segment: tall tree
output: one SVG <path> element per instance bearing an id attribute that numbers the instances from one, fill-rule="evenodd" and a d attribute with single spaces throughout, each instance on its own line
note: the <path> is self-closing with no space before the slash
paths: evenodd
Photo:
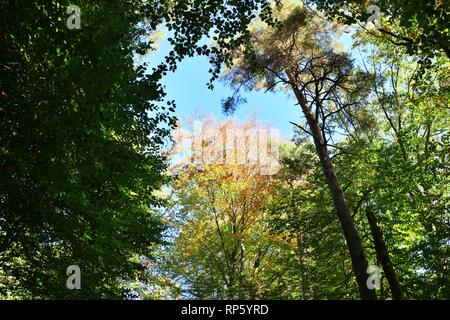
<path id="1" fill-rule="evenodd" d="M 447 167 L 442 163 L 446 158 L 442 153 L 448 144 L 448 81 L 449 75 L 448 60 L 446 56 L 436 57 L 436 62 L 418 79 L 417 74 L 420 69 L 418 58 L 409 56 L 404 48 L 399 47 L 382 38 L 374 38 L 361 34 L 362 52 L 368 55 L 363 57 L 365 66 L 375 77 L 372 85 L 373 99 L 370 104 L 372 111 L 367 119 L 366 130 L 340 146 L 342 152 L 337 163 L 338 171 L 345 184 L 350 184 L 347 194 L 354 205 L 355 216 L 369 214 L 369 219 L 376 220 L 379 228 L 383 233 L 382 237 L 385 243 L 385 251 L 382 244 L 377 253 L 380 265 L 387 270 L 392 261 L 397 271 L 397 280 L 393 276 L 387 280 L 394 283 L 390 288 L 396 291 L 395 296 L 400 296 L 399 286 L 395 282 L 401 282 L 403 294 L 408 298 L 429 297 L 443 297 L 442 293 L 448 290 L 448 286 L 444 285 L 446 258 L 445 249 L 447 220 L 445 210 L 448 194 L 446 178 Z M 393 270 L 384 272 L 387 278 Z"/>
<path id="2" fill-rule="evenodd" d="M 367 272 L 368 264 L 360 236 L 351 214 L 345 194 L 335 170 L 329 149 L 335 131 L 334 127 L 343 122 L 352 122 L 352 111 L 360 107 L 366 92 L 361 75 L 356 72 L 349 57 L 335 49 L 332 41 L 333 27 L 329 24 L 319 21 L 309 12 L 301 6 L 290 8 L 283 7 L 285 14 L 280 18 L 281 24 L 275 28 L 256 27 L 253 31 L 253 46 L 247 49 L 247 58 L 238 62 L 228 75 L 232 84 L 249 88 L 263 87 L 269 90 L 275 88 L 279 84 L 292 91 L 306 120 L 307 128 L 297 124 L 295 125 L 312 136 L 322 167 L 347 244 L 360 293 L 362 299 L 376 299 L 375 292 L 367 287 Z"/>

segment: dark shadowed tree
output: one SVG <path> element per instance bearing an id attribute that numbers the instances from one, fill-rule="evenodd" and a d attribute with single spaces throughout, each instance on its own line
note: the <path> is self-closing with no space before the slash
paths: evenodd
<path id="1" fill-rule="evenodd" d="M 215 56 L 213 62 L 220 62 L 224 48 L 216 46 L 214 50 L 199 45 L 200 40 L 216 31 L 217 42 L 226 46 L 245 41 L 246 26 L 258 10 L 268 18 L 269 10 L 265 0 L 245 1 L 144 1 L 83 1 L 79 4 L 81 12 L 80 29 L 68 29 L 66 25 L 68 1 L 1 1 L 0 8 L 2 12 L 0 39 L 1 96 L 0 115 L 0 296 L 30 298 L 100 298 L 123 297 L 122 281 L 139 277 L 144 269 L 138 257 L 150 254 L 151 245 L 159 241 L 163 225 L 154 208 L 162 203 L 152 193 L 164 183 L 165 162 L 159 150 L 174 122 L 174 117 L 159 104 L 164 98 L 164 92 L 158 81 L 167 70 L 174 70 L 177 62 L 187 55 L 199 54 Z M 135 58 L 152 50 L 151 36 L 163 23 L 174 33 L 173 47 L 166 62 L 150 71 L 145 64 L 137 65 Z M 82 290 L 66 290 L 66 268 L 73 264 L 80 265 L 82 274 Z"/>

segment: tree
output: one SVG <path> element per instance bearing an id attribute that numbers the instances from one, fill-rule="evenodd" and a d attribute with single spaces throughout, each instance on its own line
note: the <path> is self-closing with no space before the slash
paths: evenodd
<path id="1" fill-rule="evenodd" d="M 402 48 L 394 45 L 385 39 L 374 38 L 360 34 L 360 44 L 363 52 L 367 54 L 364 58 L 366 68 L 375 76 L 372 86 L 373 98 L 370 104 L 371 116 L 366 130 L 340 146 L 341 154 L 336 164 L 343 183 L 350 186 L 346 192 L 351 202 L 355 203 L 355 215 L 369 215 L 369 218 L 378 220 L 378 226 L 383 232 L 384 241 L 389 250 L 390 261 L 395 266 L 404 295 L 408 298 L 443 298 L 448 290 L 444 278 L 446 261 L 445 246 L 446 238 L 444 230 L 448 224 L 445 210 L 448 194 L 446 176 L 447 168 L 442 162 L 446 158 L 442 153 L 447 144 L 448 128 L 448 60 L 444 55 L 436 59 L 436 63 L 418 78 L 419 64 Z M 379 263 L 384 268 L 390 264 L 385 258 L 378 257 Z"/>
<path id="2" fill-rule="evenodd" d="M 358 295 L 358 289 L 351 270 L 351 260 L 347 250 L 342 231 L 337 219 L 329 219 L 334 210 L 333 202 L 326 186 L 323 182 L 323 175 L 320 162 L 316 154 L 314 145 L 301 137 L 302 133 L 297 132 L 296 137 L 292 142 L 282 147 L 281 160 L 282 166 L 276 177 L 277 181 L 276 187 L 268 205 L 269 224 L 271 232 L 281 237 L 288 243 L 295 244 L 290 253 L 285 255 L 284 265 L 290 266 L 285 273 L 289 278 L 292 285 L 289 297 L 293 299 L 356 299 Z"/>
<path id="3" fill-rule="evenodd" d="M 202 130 L 197 137 L 202 146 L 202 150 L 194 150 L 194 154 L 172 167 L 171 171 L 176 178 L 170 186 L 170 197 L 172 204 L 166 216 L 174 229 L 171 244 L 163 248 L 165 258 L 172 257 L 176 259 L 168 261 L 160 260 L 159 271 L 160 275 L 169 274 L 172 281 L 180 284 L 173 288 L 184 288 L 182 297 L 201 299 L 257 299 L 282 297 L 285 291 L 285 287 L 290 285 L 284 278 L 285 268 L 281 258 L 283 249 L 288 246 L 282 239 L 269 233 L 266 218 L 265 206 L 272 193 L 274 184 L 272 177 L 261 173 L 260 163 L 252 163 L 249 157 L 244 163 L 236 161 L 242 157 L 246 158 L 251 143 L 251 131 L 263 127 L 254 120 L 241 124 L 232 120 L 222 123 L 206 119 Z M 247 137 L 243 145 L 225 149 L 223 144 L 229 139 L 239 139 L 242 135 Z M 203 160 L 199 162 L 192 161 L 197 157 L 196 153 L 200 153 Z M 222 156 L 214 152 L 209 152 L 216 149 Z M 178 152 L 176 158 L 182 153 Z"/>
<path id="4" fill-rule="evenodd" d="M 45 4 L 30 2 L 28 6 L 13 0 L 3 4 L 2 39 L 1 65 L 3 70 L 2 79 L 0 182 L 0 241 L 1 245 L 2 295 L 35 298 L 68 297 L 117 297 L 123 294 L 117 277 L 129 278 L 142 268 L 137 258 L 141 254 L 148 253 L 147 247 L 158 240 L 163 226 L 156 212 L 150 206 L 158 205 L 151 192 L 162 184 L 163 159 L 158 153 L 162 139 L 168 132 L 159 125 L 168 121 L 167 114 L 158 112 L 154 102 L 162 98 L 161 88 L 156 84 L 161 75 L 145 75 L 143 67 L 135 68 L 133 64 L 133 51 L 148 45 L 137 41 L 144 30 L 135 26 L 141 17 L 131 12 L 141 7 L 139 3 L 126 2 L 109 6 L 105 3 L 85 2 L 82 8 L 82 30 L 70 30 L 66 28 L 66 2 L 53 2 Z M 80 265 L 82 276 L 82 290 L 66 290 L 66 268 L 72 264 Z M 129 13 L 128 19 L 124 19 L 110 10 Z M 148 110 L 155 110 L 158 117 L 151 119 Z"/>
<path id="5" fill-rule="evenodd" d="M 376 1 L 371 1 L 370 4 L 379 6 L 380 10 L 385 22 L 380 29 L 374 32 L 374 34 L 381 35 L 393 43 L 400 46 L 407 48 L 410 54 L 418 54 L 427 57 L 434 57 L 439 50 L 443 50 L 449 59 L 450 57 L 450 44 L 449 40 L 450 32 L 449 23 L 450 9 L 449 5 L 445 1 L 437 0 L 430 0 L 416 1 L 413 6 L 409 0 L 378 0 Z M 340 21 L 350 25 L 356 23 L 365 23 L 372 13 L 368 11 L 368 6 L 366 1 L 356 0 L 343 1 L 335 0 L 309 0 L 304 2 L 317 4 L 318 9 L 323 10 L 330 17 L 336 18 Z"/>
<path id="6" fill-rule="evenodd" d="M 81 29 L 69 30 L 66 26 L 68 1 L 51 1 L 43 3 L 16 1 L 2 2 L 0 65 L 2 69 L 1 79 L 0 132 L 0 294 L 5 297 L 40 298 L 104 298 L 124 296 L 123 281 L 141 276 L 144 269 L 138 257 L 150 255 L 149 248 L 160 241 L 163 224 L 155 208 L 162 203 L 152 193 L 164 183 L 165 162 L 160 149 L 170 128 L 175 124 L 173 116 L 161 104 L 165 94 L 159 82 L 167 70 L 174 70 L 177 62 L 187 55 L 197 54 L 214 55 L 215 62 L 220 63 L 221 53 L 232 38 L 237 43 L 244 41 L 246 25 L 258 10 L 268 18 L 269 10 L 265 1 L 83 1 L 81 5 Z M 164 23 L 174 32 L 174 48 L 164 63 L 151 71 L 144 65 L 135 65 L 135 57 L 152 51 L 151 35 Z M 65 289 L 67 265 L 80 264 L 83 280 L 81 291 Z M 218 46 L 212 51 L 197 43 L 215 30 L 223 47 Z M 169 111 L 173 111 L 173 103 L 169 101 Z"/>
<path id="7" fill-rule="evenodd" d="M 255 27 L 253 31 L 253 46 L 248 49 L 247 59 L 237 63 L 228 76 L 232 84 L 249 88 L 261 87 L 271 91 L 279 84 L 292 91 L 306 119 L 308 130 L 299 124 L 295 125 L 312 136 L 322 167 L 347 244 L 360 293 L 362 299 L 376 299 L 374 291 L 369 289 L 366 283 L 368 277 L 367 272 L 368 264 L 361 240 L 350 211 L 345 194 L 338 179 L 329 150 L 329 143 L 333 138 L 334 126 L 346 121 L 358 125 L 353 119 L 352 114 L 356 108 L 360 107 L 366 92 L 361 75 L 356 72 L 349 57 L 335 49 L 331 40 L 332 27 L 311 18 L 312 14 L 299 5 L 286 12 L 280 19 L 281 25 L 276 28 Z"/>

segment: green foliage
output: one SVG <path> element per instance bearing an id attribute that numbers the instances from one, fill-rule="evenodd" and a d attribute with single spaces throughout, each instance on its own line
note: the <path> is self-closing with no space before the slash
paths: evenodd
<path id="1" fill-rule="evenodd" d="M 223 39 L 245 38 L 245 29 L 253 11 L 259 9 L 268 19 L 269 10 L 264 0 L 247 1 L 84 1 L 79 5 L 81 10 L 81 29 L 69 30 L 66 26 L 68 1 L 2 1 L 0 65 L 1 72 L 0 139 L 0 296 L 11 298 L 111 298 L 124 297 L 123 281 L 133 280 L 142 276 L 143 267 L 139 257 L 151 255 L 151 245 L 160 242 L 163 223 L 155 209 L 162 202 L 152 193 L 164 183 L 165 158 L 161 156 L 161 148 L 170 129 L 175 123 L 173 103 L 169 102 L 169 112 L 159 105 L 165 95 L 159 81 L 167 70 L 172 70 L 183 57 L 194 53 L 211 55 L 217 63 L 221 62 L 220 46 L 213 53 L 198 45 L 200 39 L 216 29 L 219 44 L 227 45 Z M 135 57 L 153 51 L 152 37 L 162 23 L 174 32 L 173 48 L 165 63 L 150 71 L 145 64 L 136 66 Z M 66 290 L 66 268 L 73 264 L 80 264 L 82 275 L 82 290 Z"/>
<path id="2" fill-rule="evenodd" d="M 167 113 L 159 112 L 155 103 L 164 96 L 158 84 L 160 74 L 146 75 L 144 67 L 134 68 L 133 53 L 149 45 L 138 41 L 145 29 L 136 26 L 142 17 L 134 13 L 142 4 L 135 2 L 109 4 L 96 1 L 82 3 L 82 30 L 70 30 L 66 28 L 66 9 L 68 2 L 51 2 L 44 4 L 11 2 L 3 3 L 1 67 L 2 103 L 0 109 L 1 118 L 0 194 L 1 294 L 6 297 L 55 298 L 101 298 L 122 297 L 124 291 L 120 288 L 119 277 L 127 279 L 143 268 L 136 257 L 149 253 L 148 247 L 158 239 L 163 226 L 158 215 L 150 206 L 160 205 L 151 192 L 163 182 L 164 160 L 158 153 L 163 137 L 169 132 L 159 124 L 172 121 Z M 66 290 L 66 268 L 74 263 L 81 267 L 83 290 Z M 153 118 L 149 116 L 150 110 L 157 115 Z M 128 15 L 125 19 L 118 12 Z"/>
<path id="3" fill-rule="evenodd" d="M 351 263 L 340 226 L 336 219 L 329 219 L 334 216 L 333 203 L 323 179 L 319 160 L 315 154 L 314 146 L 301 139 L 289 144 L 282 150 L 282 160 L 283 166 L 277 177 L 278 184 L 268 206 L 271 232 L 280 235 L 289 243 L 295 244 L 285 259 L 288 266 L 285 276 L 291 284 L 290 290 L 285 293 L 289 299 L 357 299 L 358 291 L 351 269 Z M 303 135 L 298 132 L 297 137 Z"/>
<path id="4" fill-rule="evenodd" d="M 435 56 L 428 68 L 422 70 L 420 57 L 409 55 L 407 48 L 393 44 L 389 39 L 371 37 L 358 32 L 356 42 L 367 56 L 363 57 L 362 66 L 366 69 L 348 78 L 353 85 L 338 84 L 342 90 L 334 98 L 343 99 L 343 92 L 357 91 L 349 97 L 355 104 L 340 108 L 330 103 L 325 110 L 332 113 L 332 125 L 322 126 L 330 138 L 331 157 L 334 161 L 356 225 L 366 248 L 370 265 L 381 265 L 373 243 L 373 235 L 367 220 L 366 210 L 374 211 L 405 297 L 409 299 L 446 299 L 449 295 L 448 276 L 449 184 L 448 165 L 449 127 L 448 119 L 449 91 L 449 62 L 445 55 Z M 265 206 L 269 217 L 269 232 L 281 237 L 289 245 L 281 253 L 286 268 L 282 278 L 291 285 L 282 290 L 281 296 L 293 299 L 351 299 L 359 296 L 351 273 L 351 265 L 339 227 L 332 219 L 333 204 L 320 173 L 320 167 L 312 149 L 303 139 L 306 130 L 302 127 L 296 143 L 297 149 L 290 148 L 283 160 L 284 168 L 279 175 L 279 183 Z M 263 24 L 252 25 L 253 42 L 244 57 L 236 55 L 235 66 L 227 71 L 225 78 L 237 91 L 224 111 L 232 111 L 236 106 L 233 102 L 244 99 L 237 94 L 243 88 L 249 90 L 275 90 L 279 84 L 288 86 L 292 83 L 286 79 L 285 71 L 298 65 L 312 70 L 313 78 L 300 72 L 299 80 L 303 85 L 302 90 L 308 91 L 308 80 L 319 81 L 322 70 L 329 70 L 326 63 L 316 63 L 317 59 L 327 61 L 314 43 L 315 38 L 324 47 L 331 46 L 331 31 L 327 22 L 311 19 L 309 23 L 301 11 L 290 10 L 291 18 L 280 22 L 276 28 L 268 28 Z M 383 274 L 381 289 L 377 292 L 380 298 L 388 300 L 391 296 L 387 279 Z M 346 74 L 345 68 L 334 72 L 341 75 Z M 313 100 L 315 90 L 311 90 L 308 99 Z M 317 55 L 307 58 L 311 50 Z M 338 64 L 346 66 L 351 63 Z"/>
<path id="5" fill-rule="evenodd" d="M 326 21 L 292 1 L 241 0 L 123 1 L 82 1 L 80 30 L 69 30 L 66 25 L 68 1 L 10 1 L 1 3 L 0 97 L 0 298 L 19 299 L 79 298 L 216 299 L 357 299 L 359 294 L 342 228 L 334 215 L 335 208 L 313 145 L 305 141 L 308 131 L 298 123 L 295 139 L 282 145 L 281 170 L 274 176 L 260 176 L 251 165 L 210 164 L 197 167 L 189 163 L 170 167 L 172 176 L 167 175 L 167 159 L 162 151 L 175 124 L 174 102 L 166 102 L 161 80 L 185 57 L 204 54 L 212 63 L 210 89 L 225 65 L 229 68 L 223 77 L 236 88 L 236 94 L 223 102 L 225 111 L 232 113 L 238 103 L 245 101 L 238 90 L 287 90 L 291 84 L 285 70 L 292 70 L 317 113 L 325 139 L 370 264 L 380 265 L 366 214 L 369 209 L 376 217 L 406 299 L 446 299 L 450 296 L 449 275 L 450 134 L 449 113 L 449 7 L 444 1 L 381 0 L 370 2 L 381 7 L 383 30 L 355 33 L 355 44 L 364 54 L 358 71 L 349 54 L 341 51 L 335 43 L 343 28 L 337 21 Z M 310 0 L 341 23 L 350 24 L 367 21 L 366 1 Z M 152 69 L 138 61 L 155 50 L 154 40 L 160 27 L 168 28 L 172 49 L 164 61 Z M 66 267 L 80 265 L 82 290 L 66 289 Z M 241 125 L 229 120 L 219 128 L 223 134 L 229 126 L 250 129 L 258 127 L 256 122 Z M 388 281 L 384 275 L 378 298 L 391 299 Z M 326 95 L 313 92 L 319 82 Z"/>
<path id="6" fill-rule="evenodd" d="M 449 197 L 448 152 L 449 118 L 448 107 L 449 103 L 448 84 L 448 60 L 444 57 L 438 58 L 436 64 L 427 71 L 420 80 L 415 76 L 419 67 L 404 52 L 388 42 L 376 42 L 377 47 L 371 47 L 368 67 L 377 77 L 377 81 L 373 83 L 374 99 L 371 109 L 375 120 L 365 133 L 361 134 L 341 145 L 341 150 L 346 150 L 337 163 L 339 173 L 349 186 L 347 193 L 355 209 L 355 214 L 364 224 L 364 210 L 370 208 L 375 211 L 389 247 L 393 262 L 397 269 L 406 298 L 414 299 L 445 299 L 449 296 L 448 275 L 448 238 L 449 218 L 448 213 Z"/>
<path id="7" fill-rule="evenodd" d="M 418 53 L 427 57 L 434 57 L 438 51 L 443 50 L 450 58 L 450 44 L 449 40 L 450 36 L 450 8 L 447 1 L 437 0 L 424 0 L 412 2 L 408 0 L 376 0 L 372 1 L 352 0 L 340 1 L 342 0 L 309 0 L 306 2 L 317 4 L 318 8 L 326 13 L 330 17 L 336 18 L 343 23 L 350 25 L 356 23 L 365 23 L 371 15 L 367 10 L 369 5 L 378 5 L 385 22 L 380 31 L 380 34 L 386 37 L 395 44 L 406 47 L 409 53 Z"/>

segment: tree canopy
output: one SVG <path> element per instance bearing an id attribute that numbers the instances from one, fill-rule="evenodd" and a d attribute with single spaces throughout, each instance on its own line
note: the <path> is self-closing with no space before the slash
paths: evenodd
<path id="1" fill-rule="evenodd" d="M 160 241 L 164 226 L 159 213 L 155 210 L 162 202 L 152 193 L 165 182 L 164 171 L 166 166 L 161 149 L 170 129 L 174 126 L 173 102 L 169 101 L 169 110 L 163 105 L 165 93 L 159 82 L 166 70 L 174 70 L 177 62 L 187 55 L 198 54 L 211 55 L 219 63 L 221 54 L 231 39 L 238 43 L 244 39 L 246 26 L 252 18 L 252 12 L 258 9 L 267 16 L 269 8 L 264 9 L 265 1 L 83 1 L 80 5 L 80 29 L 69 29 L 66 25 L 69 1 L 51 1 L 43 3 L 32 1 L 10 1 L 1 3 L 1 49 L 0 166 L 0 295 L 7 297 L 47 298 L 52 297 L 124 297 L 124 282 L 138 276 L 144 270 L 138 257 L 151 254 L 151 246 Z M 164 62 L 152 70 L 144 64 L 136 65 L 136 56 L 150 53 L 153 48 L 152 36 L 162 24 L 174 32 L 173 49 Z M 85 285 L 82 291 L 70 291 L 65 287 L 66 267 L 76 264 L 81 266 Z M 198 44 L 202 37 L 208 37 L 215 30 L 219 45 L 212 51 Z"/>
<path id="2" fill-rule="evenodd" d="M 0 299 L 448 299 L 450 295 L 449 277 L 450 141 L 450 78 L 449 9 L 447 1 L 423 1 L 379 0 L 370 2 L 380 8 L 381 28 L 369 29 L 364 26 L 371 13 L 367 11 L 367 1 L 173 0 L 80 1 L 78 8 L 66 0 L 47 1 L 2 1 L 0 30 Z M 198 124 L 189 140 L 175 102 L 163 84 L 187 58 L 205 56 L 209 63 L 210 82 L 204 85 L 213 90 L 218 79 L 235 92 L 222 100 L 224 116 L 191 118 L 188 122 Z M 294 104 L 299 116 L 290 120 L 292 134 L 289 138 L 267 139 L 275 128 L 255 118 L 245 121 L 236 117 L 236 111 L 253 90 L 265 96 L 273 92 L 287 96 L 286 105 L 267 106 L 281 113 Z M 70 290 L 68 286 L 70 265 L 81 268 L 81 289 Z M 160 62 L 155 59 L 158 35 L 163 34 L 170 49 Z M 352 48 L 341 43 L 344 36 Z"/>

